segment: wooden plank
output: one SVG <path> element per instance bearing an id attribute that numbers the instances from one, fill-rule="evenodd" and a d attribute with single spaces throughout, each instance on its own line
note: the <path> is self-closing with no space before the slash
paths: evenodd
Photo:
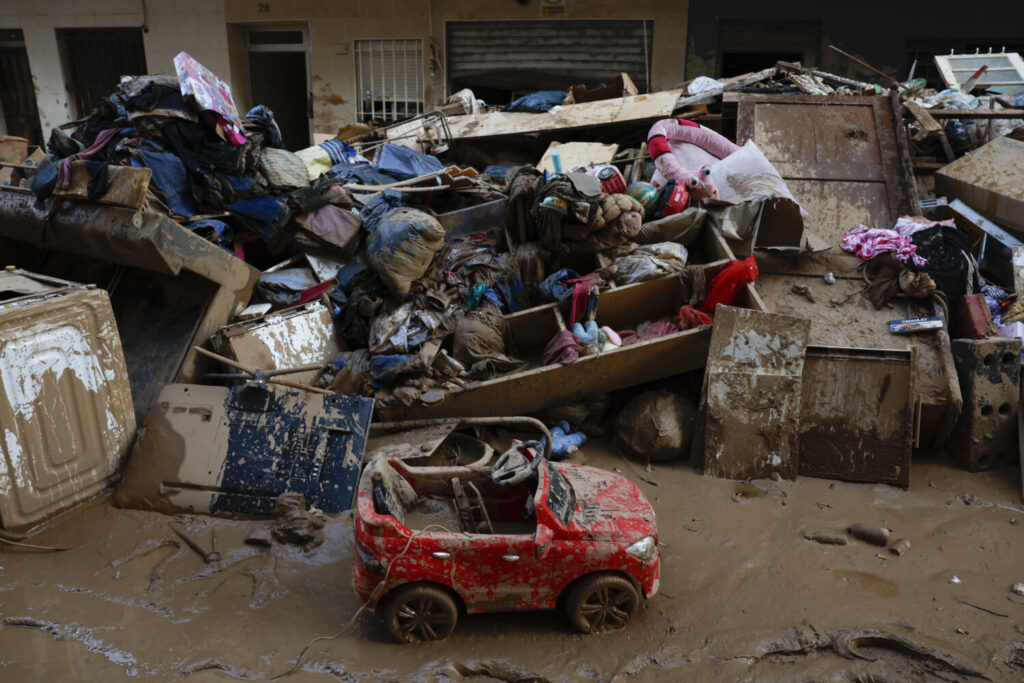
<path id="1" fill-rule="evenodd" d="M 701 368 L 705 365 L 711 334 L 710 327 L 696 328 L 581 358 L 568 365 L 540 365 L 544 348 L 557 331 L 564 328 L 557 304 L 549 304 L 506 316 L 516 355 L 528 362 L 526 369 L 485 381 L 472 383 L 433 405 L 396 406 L 388 419 L 411 419 L 433 417 L 499 416 L 532 413 L 554 404 L 578 401 L 592 395 L 648 382 Z M 671 276 L 614 288 L 600 294 L 597 322 L 618 331 L 633 329 L 642 322 L 676 314 L 681 296 L 681 286 L 678 276 Z M 709 280 L 729 262 L 724 260 L 700 266 Z M 730 257 L 728 246 L 720 245 Z"/>
<path id="2" fill-rule="evenodd" d="M 890 110 L 896 135 L 898 160 L 901 167 L 901 181 L 905 191 L 900 193 L 904 203 L 901 208 L 901 214 L 921 215 L 922 211 L 919 192 L 916 184 L 916 180 L 911 163 L 911 152 L 906 127 L 902 125 L 899 114 L 900 108 L 900 99 L 897 92 L 890 92 L 889 96 Z"/>
<path id="3" fill-rule="evenodd" d="M 903 105 L 907 110 L 918 122 L 921 126 L 921 133 L 914 136 L 916 140 L 922 140 L 933 134 L 938 137 L 947 160 L 951 162 L 956 158 L 943 128 L 927 110 L 915 101 L 908 99 L 903 101 Z"/>
<path id="4" fill-rule="evenodd" d="M 776 66 L 783 70 L 800 74 L 806 74 L 817 77 L 825 81 L 829 81 L 838 85 L 844 86 L 863 91 L 874 91 L 874 86 L 871 84 L 842 77 L 826 72 L 805 68 L 797 64 L 790 63 L 783 61 L 777 61 Z"/>
<path id="5" fill-rule="evenodd" d="M 676 104 L 675 109 L 680 109 L 691 105 L 709 102 L 729 91 L 737 90 L 773 77 L 778 72 L 774 66 L 764 70 L 726 79 L 718 79 L 723 85 L 691 96 L 681 97 Z"/>
<path id="6" fill-rule="evenodd" d="M 846 232 L 861 223 L 877 227 L 891 226 L 899 216 L 913 211 L 912 169 L 903 159 L 904 146 L 896 126 L 899 120 L 893 113 L 891 98 L 878 96 L 789 96 L 752 94 L 735 97 L 737 104 L 737 137 L 740 144 L 752 139 L 785 179 L 791 191 L 808 213 L 807 228 L 836 245 Z"/>
<path id="7" fill-rule="evenodd" d="M 539 114 L 531 113 L 503 112 L 448 117 L 448 123 L 451 136 L 456 139 L 467 139 L 558 130 L 564 130 L 659 118 L 670 116 L 682 91 L 674 90 L 664 92 L 561 106 L 557 111 Z"/>
<path id="8" fill-rule="evenodd" d="M 860 165 L 847 163 L 821 163 L 817 164 L 773 162 L 773 165 L 786 180 L 811 180 L 861 182 L 885 182 L 884 168 L 881 163 L 864 164 Z"/>
<path id="9" fill-rule="evenodd" d="M 619 148 L 618 144 L 605 144 L 597 142 L 573 142 L 561 143 L 557 141 L 552 141 L 537 166 L 538 170 L 555 172 L 552 151 L 559 150 L 561 158 L 561 167 L 564 172 L 568 172 L 579 166 L 586 166 L 594 164 L 610 164 Z"/>
<path id="10" fill-rule="evenodd" d="M 1024 109 L 978 109 L 974 110 L 952 109 L 932 109 L 928 111 L 934 119 L 1024 119 Z"/>

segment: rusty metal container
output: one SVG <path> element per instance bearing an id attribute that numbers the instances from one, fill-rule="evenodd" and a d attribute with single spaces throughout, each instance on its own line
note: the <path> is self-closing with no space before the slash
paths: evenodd
<path id="1" fill-rule="evenodd" d="M 0 526 L 11 531 L 25 529 L 101 491 L 116 473 L 134 437 L 136 424 L 126 366 L 108 294 L 104 290 L 10 268 L 0 274 L 0 454 Z"/>

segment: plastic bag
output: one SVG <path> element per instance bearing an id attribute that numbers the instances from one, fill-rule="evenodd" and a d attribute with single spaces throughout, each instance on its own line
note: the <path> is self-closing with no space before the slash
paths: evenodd
<path id="1" fill-rule="evenodd" d="M 746 259 L 733 261 L 715 276 L 709 283 L 707 296 L 701 309 L 704 313 L 713 314 L 718 304 L 734 305 L 739 291 L 744 284 L 754 281 L 759 273 L 754 255 Z"/>
<path id="2" fill-rule="evenodd" d="M 705 76 L 698 76 L 689 83 L 687 87 L 687 93 L 690 95 L 695 95 L 699 93 L 724 86 L 721 82 L 715 79 Z"/>
<path id="3" fill-rule="evenodd" d="M 443 325 L 441 318 L 436 312 L 415 308 L 412 302 L 407 302 L 389 314 L 380 316 L 374 320 L 370 329 L 370 353 L 374 355 L 416 353 Z"/>
<path id="4" fill-rule="evenodd" d="M 394 143 L 389 143 L 382 146 L 377 155 L 374 166 L 377 171 L 390 177 L 394 180 L 401 181 L 437 172 L 444 169 L 444 165 L 437 158 Z"/>
<path id="5" fill-rule="evenodd" d="M 284 148 L 280 130 L 273 113 L 269 108 L 264 105 L 257 105 L 249 110 L 245 116 L 246 122 L 267 134 L 267 143 L 270 148 Z"/>
<path id="6" fill-rule="evenodd" d="M 378 223 L 367 239 L 367 262 L 378 273 L 390 292 L 401 301 L 405 299 L 412 283 L 426 272 L 435 254 L 444 244 L 445 230 L 433 216 L 418 210 L 402 207 L 389 212 Z"/>
<path id="7" fill-rule="evenodd" d="M 613 263 L 617 267 L 618 273 L 615 278 L 616 284 L 622 285 L 637 282 L 643 282 L 681 271 L 685 268 L 688 256 L 688 252 L 683 245 L 673 242 L 662 242 L 653 244 L 637 246 L 629 253 L 617 258 Z"/>
<path id="8" fill-rule="evenodd" d="M 521 97 L 514 101 L 501 111 L 509 112 L 545 113 L 553 107 L 562 103 L 565 98 L 565 91 L 538 91 Z"/>
<path id="9" fill-rule="evenodd" d="M 734 153 L 711 165 L 711 175 L 719 191 L 719 198 L 724 201 L 739 200 L 761 197 L 784 197 L 796 201 L 778 171 L 751 140 Z"/>
<path id="10" fill-rule="evenodd" d="M 686 398 L 667 391 L 648 391 L 633 399 L 620 411 L 616 426 L 617 441 L 626 454 L 640 461 L 664 462 L 686 457 L 692 441 L 697 414 L 694 404 Z"/>

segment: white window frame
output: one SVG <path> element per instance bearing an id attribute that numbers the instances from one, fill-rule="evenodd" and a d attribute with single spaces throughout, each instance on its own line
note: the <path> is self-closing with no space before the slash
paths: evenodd
<path id="1" fill-rule="evenodd" d="M 992 74 L 996 80 L 984 79 L 977 84 L 979 88 L 989 87 L 995 93 L 1014 93 L 1024 86 L 1024 61 L 1019 53 L 1002 51 L 997 53 L 990 49 L 988 53 L 977 51 L 973 54 L 968 53 L 941 55 L 935 55 L 934 59 L 942 78 L 949 88 L 959 88 L 981 67 L 977 62 L 990 62 L 987 74 Z"/>
<path id="2" fill-rule="evenodd" d="M 425 110 L 424 41 L 420 38 L 354 39 L 355 99 L 357 106 L 357 117 L 358 121 L 379 120 L 394 122 L 422 114 Z M 378 60 L 382 63 L 386 57 L 391 57 L 395 65 L 400 56 L 404 67 L 401 71 L 402 78 L 398 79 L 399 69 L 392 69 L 391 83 L 385 82 L 383 72 L 381 82 L 375 82 L 373 63 Z M 369 60 L 370 83 L 363 83 L 363 59 Z M 408 64 L 413 59 L 417 76 L 414 82 L 410 82 Z"/>

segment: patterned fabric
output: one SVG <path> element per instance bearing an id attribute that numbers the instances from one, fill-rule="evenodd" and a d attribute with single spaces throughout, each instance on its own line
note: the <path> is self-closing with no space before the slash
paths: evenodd
<path id="1" fill-rule="evenodd" d="M 230 87 L 200 63 L 185 52 L 181 52 L 173 59 L 182 95 L 187 97 L 191 96 L 199 109 L 215 113 L 228 141 L 236 145 L 244 144 L 246 139 L 231 93 Z"/>
<path id="2" fill-rule="evenodd" d="M 910 236 L 901 234 L 889 229 L 875 229 L 862 225 L 846 234 L 841 243 L 841 248 L 865 260 L 869 260 L 882 253 L 891 251 L 895 253 L 896 258 L 905 262 L 908 258 L 913 260 L 914 265 L 921 267 L 927 265 L 927 260 L 916 254 L 917 246 L 912 243 Z"/>

